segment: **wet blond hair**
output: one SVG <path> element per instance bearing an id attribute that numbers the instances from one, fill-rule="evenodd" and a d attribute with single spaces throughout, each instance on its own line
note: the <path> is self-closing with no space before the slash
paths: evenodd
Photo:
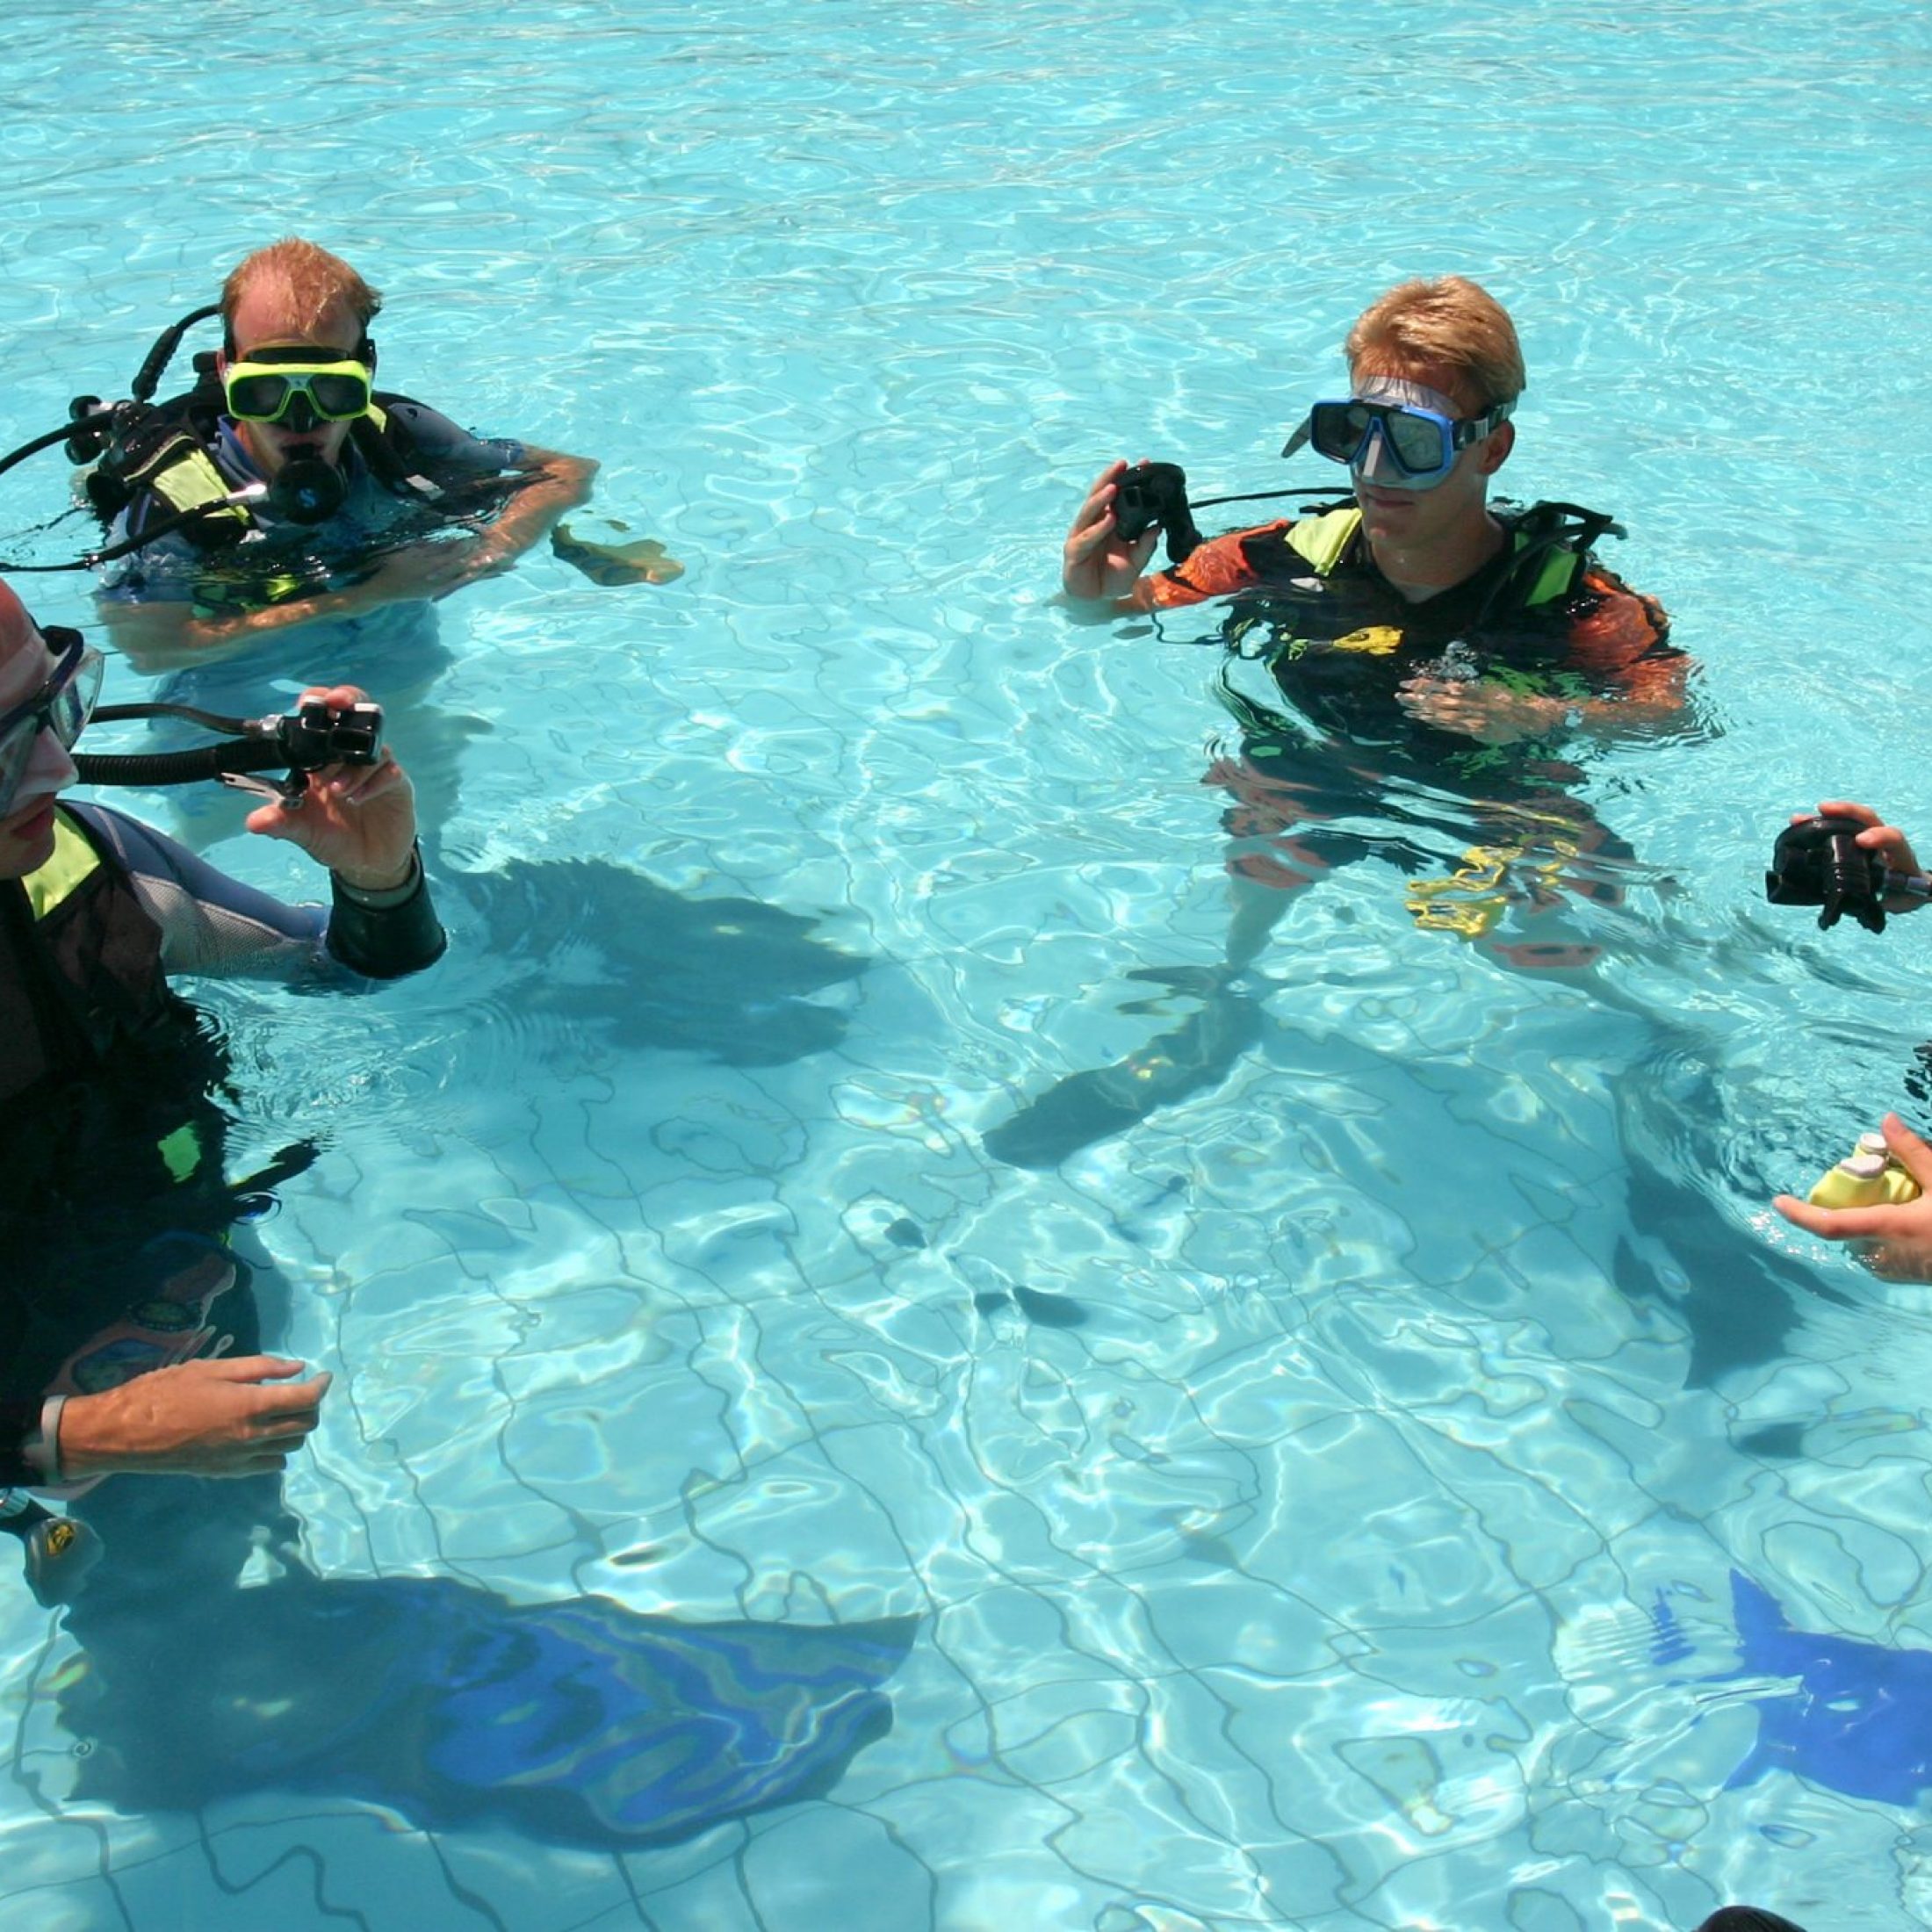
<path id="1" fill-rule="evenodd" d="M 221 306 L 228 354 L 235 354 L 233 319 L 246 293 L 263 282 L 274 282 L 286 289 L 292 318 L 303 331 L 319 328 L 330 311 L 339 306 L 348 306 L 366 335 L 368 325 L 381 308 L 381 295 L 346 263 L 311 242 L 290 235 L 249 255 L 229 274 L 222 288 Z"/>
<path id="2" fill-rule="evenodd" d="M 1419 372 L 1453 377 L 1453 387 L 1480 413 L 1502 403 L 1513 403 L 1527 384 L 1520 347 L 1513 323 L 1501 305 L 1474 281 L 1454 275 L 1408 280 L 1389 290 L 1360 315 L 1346 337 L 1345 352 L 1352 374 L 1415 378 Z"/>

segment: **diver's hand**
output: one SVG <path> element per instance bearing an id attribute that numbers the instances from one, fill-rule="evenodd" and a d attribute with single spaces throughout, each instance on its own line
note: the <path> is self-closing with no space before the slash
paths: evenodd
<path id="1" fill-rule="evenodd" d="M 1435 727 L 1470 737 L 1486 744 L 1501 745 L 1553 735 L 1562 729 L 1571 708 L 1561 699 L 1515 690 L 1485 680 L 1455 681 L 1417 675 L 1401 683 L 1396 694 L 1398 703 L 1409 716 Z"/>
<path id="2" fill-rule="evenodd" d="M 1918 1183 L 1923 1192 L 1911 1202 L 1842 1209 L 1825 1209 L 1785 1193 L 1776 1197 L 1772 1205 L 1787 1221 L 1824 1239 L 1863 1244 L 1865 1259 L 1877 1273 L 1897 1280 L 1932 1283 L 1932 1148 L 1894 1114 L 1887 1114 L 1882 1124 L 1889 1151 Z M 1835 812 L 1842 809 L 1835 805 L 1822 809 Z"/>
<path id="3" fill-rule="evenodd" d="M 69 1398 L 60 1416 L 58 1456 L 61 1476 L 74 1480 L 115 1474 L 181 1474 L 211 1477 L 241 1477 L 280 1469 L 314 1427 L 331 1378 L 325 1373 L 301 1383 L 286 1380 L 301 1373 L 301 1363 L 263 1355 L 230 1359 L 200 1359 L 157 1369 L 102 1393 Z"/>
<path id="4" fill-rule="evenodd" d="M 275 802 L 250 812 L 244 824 L 252 833 L 292 841 L 354 888 L 368 891 L 389 890 L 406 883 L 413 872 L 416 824 L 413 786 L 386 746 L 375 765 L 333 765 L 312 773 L 300 806 L 292 811 Z M 347 686 L 305 690 L 299 703 L 321 702 L 339 709 L 367 701 L 367 693 Z"/>
<path id="5" fill-rule="evenodd" d="M 1856 843 L 1863 849 L 1881 858 L 1888 870 L 1909 876 L 1921 876 L 1923 871 L 1904 832 L 1884 822 L 1878 812 L 1868 806 L 1847 801 L 1822 801 L 1817 807 L 1817 816 L 1845 818 L 1856 820 L 1864 827 L 1856 836 Z M 1886 911 L 1896 914 L 1916 911 L 1927 902 L 1911 892 L 1887 891 L 1884 902 Z M 1804 823 L 1809 814 L 1792 814 L 1792 824 Z"/>
<path id="6" fill-rule="evenodd" d="M 1151 527 L 1131 544 L 1123 543 L 1117 535 L 1114 508 L 1117 483 L 1128 468 L 1124 460 L 1115 460 L 1099 476 L 1078 512 L 1065 540 L 1063 556 L 1063 588 L 1069 597 L 1089 600 L 1114 598 L 1126 595 L 1138 580 L 1152 555 L 1160 533 L 1158 525 Z"/>

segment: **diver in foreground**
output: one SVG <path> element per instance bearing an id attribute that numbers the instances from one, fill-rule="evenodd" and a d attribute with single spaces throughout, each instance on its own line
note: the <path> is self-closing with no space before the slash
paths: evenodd
<path id="1" fill-rule="evenodd" d="M 115 640 L 139 668 L 157 673 L 232 657 L 298 627 L 329 619 L 364 620 L 389 606 L 432 601 L 479 579 L 506 571 L 589 493 L 595 463 L 511 440 L 479 440 L 423 404 L 376 390 L 377 350 L 369 333 L 381 299 L 350 266 L 309 242 L 290 237 L 249 256 L 226 280 L 220 306 L 224 342 L 218 356 L 199 358 L 194 390 L 150 409 L 112 436 L 88 486 L 117 543 L 155 530 L 155 538 L 117 564 L 104 586 L 101 610 Z M 161 523 L 197 508 L 205 512 L 162 534 Z M 232 500 L 256 485 L 272 492 L 250 502 Z M 436 532 L 459 528 L 469 534 L 436 540 Z"/>
<path id="2" fill-rule="evenodd" d="M 1202 541 L 1173 465 L 1113 464 L 1099 476 L 1076 515 L 1062 554 L 1065 595 L 1096 618 L 1229 600 L 1221 696 L 1244 729 L 1239 754 L 1217 761 L 1208 780 L 1229 792 L 1234 911 L 1225 961 L 1207 984 L 1201 1013 L 1126 1063 L 1071 1078 L 985 1137 L 989 1152 L 1016 1165 L 1045 1166 L 1218 1078 L 1260 1029 L 1255 1004 L 1230 984 L 1258 958 L 1293 898 L 1337 866 L 1379 854 L 1411 874 L 1404 898 L 1417 924 L 1456 932 L 1521 968 L 1578 967 L 1594 956 L 1588 947 L 1490 937 L 1515 905 L 1545 911 L 1568 890 L 1611 898 L 1615 886 L 1589 876 L 1588 856 L 1629 857 L 1629 848 L 1567 789 L 1582 775 L 1572 758 L 1590 746 L 1675 728 L 1684 715 L 1687 659 L 1669 643 L 1664 613 L 1596 560 L 1590 546 L 1616 528 L 1608 516 L 1560 502 L 1518 508 L 1489 501 L 1490 482 L 1511 453 L 1525 367 L 1513 324 L 1497 302 L 1472 281 L 1449 277 L 1403 283 L 1370 306 L 1347 336 L 1350 393 L 1315 403 L 1283 454 L 1305 447 L 1351 470 L 1352 493 L 1311 513 Z M 1265 700 L 1238 688 L 1230 673 L 1244 659 L 1260 661 L 1276 689 Z M 1467 847 L 1451 873 L 1429 877 L 1445 838 Z M 1171 567 L 1144 575 L 1164 532 Z M 1373 835 L 1339 823 L 1373 818 Z"/>
<path id="3" fill-rule="evenodd" d="M 250 832 L 297 843 L 331 874 L 334 908 L 290 907 L 224 876 L 138 821 L 98 806 L 62 804 L 58 796 L 78 775 L 69 750 L 92 711 L 102 662 L 76 631 L 39 629 L 12 592 L 0 584 L 0 1485 L 49 1487 L 133 1473 L 242 1476 L 278 1468 L 314 1427 L 328 1377 L 292 1382 L 301 1365 L 255 1352 L 253 1306 L 226 1238 L 254 1181 L 231 1186 L 223 1170 L 225 1048 L 199 1014 L 169 988 L 168 973 L 269 974 L 357 984 L 411 973 L 436 960 L 445 945 L 416 852 L 415 802 L 407 777 L 372 735 L 355 742 L 352 762 L 321 762 L 248 818 Z M 58 1570 L 73 1537 L 47 1538 L 46 1512 L 15 1493 L 4 1504 L 5 1525 L 28 1542 L 30 1580 L 47 1601 L 65 1597 Z M 353 726 L 373 710 L 347 686 L 306 696 L 322 717 Z"/>

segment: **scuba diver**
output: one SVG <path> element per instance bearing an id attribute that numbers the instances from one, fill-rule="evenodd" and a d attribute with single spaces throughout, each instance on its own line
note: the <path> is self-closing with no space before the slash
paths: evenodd
<path id="1" fill-rule="evenodd" d="M 158 673 L 231 658 L 270 638 L 324 619 L 350 620 L 352 632 L 393 606 L 420 606 L 479 578 L 506 571 L 589 493 L 595 462 L 509 440 L 479 440 L 422 404 L 374 388 L 378 353 L 368 331 L 381 299 L 351 267 L 312 242 L 290 237 L 249 256 L 226 280 L 219 309 L 225 334 L 220 351 L 197 357 L 198 384 L 190 393 L 150 407 L 146 399 L 185 327 L 218 311 L 198 310 L 163 337 L 136 385 L 136 404 L 98 408 L 97 399 L 79 399 L 69 455 L 82 458 L 91 429 L 99 455 L 86 487 L 115 544 L 139 544 L 114 564 L 101 593 L 101 612 L 115 641 L 139 669 Z M 471 534 L 431 540 L 455 526 Z"/>
<path id="2" fill-rule="evenodd" d="M 1095 619 L 1230 598 L 1220 695 L 1244 730 L 1239 754 L 1217 761 L 1206 781 L 1231 793 L 1233 917 L 1224 965 L 1208 975 L 1153 975 L 1202 993 L 1202 1013 L 1118 1067 L 1074 1076 L 986 1137 L 996 1158 L 1040 1167 L 1221 1078 L 1260 1023 L 1234 980 L 1256 961 L 1294 896 L 1336 867 L 1376 853 L 1410 873 L 1404 898 L 1418 925 L 1456 932 L 1526 969 L 1588 964 L 1589 948 L 1489 938 L 1514 905 L 1546 911 L 1568 891 L 1614 898 L 1614 885 L 1588 875 L 1590 854 L 1627 859 L 1630 848 L 1566 789 L 1581 776 L 1572 749 L 1674 728 L 1685 713 L 1688 660 L 1669 643 L 1665 614 L 1596 560 L 1590 546 L 1617 528 L 1607 516 L 1559 502 L 1519 508 L 1489 499 L 1490 481 L 1514 449 L 1513 410 L 1525 381 L 1517 333 L 1506 312 L 1474 282 L 1456 276 L 1402 283 L 1366 310 L 1346 339 L 1351 393 L 1316 403 L 1282 454 L 1307 447 L 1351 470 L 1352 493 L 1303 515 L 1201 540 L 1174 465 L 1111 464 L 1077 512 L 1063 551 L 1063 588 Z M 1258 659 L 1275 688 L 1259 698 L 1237 686 L 1235 666 Z M 1447 831 L 1467 848 L 1450 874 L 1430 878 Z M 1164 533 L 1171 566 L 1143 575 Z"/>
<path id="3" fill-rule="evenodd" d="M 30 1582 L 44 1601 L 65 1600 L 77 1557 L 76 1532 L 19 1493 L 124 1474 L 244 1476 L 278 1468 L 314 1425 L 328 1377 L 296 1381 L 301 1365 L 257 1352 L 246 1272 L 226 1243 L 251 1193 L 305 1166 L 314 1150 L 289 1150 L 265 1173 L 232 1186 L 223 1171 L 225 1048 L 201 1016 L 168 987 L 168 972 L 279 975 L 355 984 L 412 973 L 439 957 L 444 943 L 417 853 L 410 781 L 379 742 L 379 714 L 350 686 L 307 693 L 302 717 L 321 720 L 313 754 L 293 757 L 271 743 L 253 768 L 301 767 L 285 785 L 233 779 L 274 795 L 247 818 L 249 832 L 296 843 L 331 873 L 333 908 L 290 907 L 224 876 L 137 820 L 97 806 L 62 804 L 58 794 L 81 774 L 69 751 L 94 710 L 103 661 L 76 631 L 39 629 L 11 590 L 0 584 L 0 1524 L 26 1542 Z M 246 772 L 249 758 L 210 753 L 210 768 Z M 133 760 L 132 782 L 148 782 L 153 760 Z"/>

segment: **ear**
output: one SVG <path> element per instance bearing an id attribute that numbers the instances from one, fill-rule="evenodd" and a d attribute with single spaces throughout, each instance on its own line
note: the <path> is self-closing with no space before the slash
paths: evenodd
<path id="1" fill-rule="evenodd" d="M 1496 429 L 1478 447 L 1479 470 L 1485 476 L 1493 475 L 1504 463 L 1512 451 L 1515 438 L 1515 425 L 1506 422 Z"/>

